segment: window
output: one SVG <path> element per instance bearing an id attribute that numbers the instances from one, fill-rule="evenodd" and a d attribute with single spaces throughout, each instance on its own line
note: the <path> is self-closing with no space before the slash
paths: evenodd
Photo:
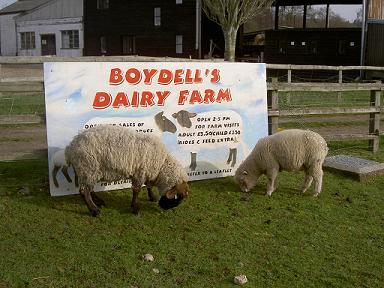
<path id="1" fill-rule="evenodd" d="M 176 53 L 178 54 L 182 54 L 183 52 L 183 36 L 181 35 L 176 35 Z"/>
<path id="2" fill-rule="evenodd" d="M 20 32 L 21 42 L 21 49 L 24 50 L 31 49 L 35 49 L 35 32 L 22 32 L 21 34 Z"/>
<path id="3" fill-rule="evenodd" d="M 303 20 L 304 6 L 280 6 L 279 13 L 279 22 L 278 24 L 280 28 L 302 28 L 303 22 Z"/>
<path id="4" fill-rule="evenodd" d="M 122 35 L 122 54 L 126 55 L 129 54 L 135 54 L 136 52 L 135 36 Z"/>
<path id="5" fill-rule="evenodd" d="M 182 0 L 176 0 L 176 4 L 182 4 Z"/>
<path id="6" fill-rule="evenodd" d="M 106 54 L 107 52 L 107 41 L 106 36 L 101 36 L 100 39 L 100 50 L 101 54 Z"/>
<path id="7" fill-rule="evenodd" d="M 286 54 L 287 44 L 288 43 L 284 40 L 282 40 L 278 42 L 278 53 L 281 54 Z"/>
<path id="8" fill-rule="evenodd" d="M 109 7 L 109 0 L 97 0 L 97 9 L 101 10 L 108 9 Z"/>
<path id="9" fill-rule="evenodd" d="M 64 30 L 66 31 L 61 31 L 62 43 L 62 48 L 67 49 L 78 49 L 79 47 L 79 31 L 77 30 Z"/>
<path id="10" fill-rule="evenodd" d="M 317 54 L 317 41 L 311 41 L 310 44 L 310 53 L 313 54 Z"/>
<path id="11" fill-rule="evenodd" d="M 338 54 L 341 55 L 345 55 L 346 53 L 346 44 L 344 40 L 339 40 L 338 45 Z"/>
<path id="12" fill-rule="evenodd" d="M 161 9 L 160 7 L 156 7 L 155 9 L 154 7 L 154 25 L 156 26 L 160 26 L 161 24 Z"/>

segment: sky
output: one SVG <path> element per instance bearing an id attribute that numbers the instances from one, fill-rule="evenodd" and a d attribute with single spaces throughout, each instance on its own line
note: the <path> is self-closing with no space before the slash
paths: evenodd
<path id="1" fill-rule="evenodd" d="M 357 12 L 361 7 L 363 5 L 331 5 L 330 8 L 339 15 L 344 18 L 350 21 L 352 21 L 356 19 Z"/>

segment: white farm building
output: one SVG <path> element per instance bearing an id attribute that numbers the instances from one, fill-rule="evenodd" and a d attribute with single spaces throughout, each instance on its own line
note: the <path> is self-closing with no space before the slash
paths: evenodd
<path id="1" fill-rule="evenodd" d="M 42 55 L 71 56 L 82 56 L 84 44 L 83 43 L 83 1 L 73 0 L 20 0 L 0 10 L 0 51 L 2 56 L 38 56 Z"/>

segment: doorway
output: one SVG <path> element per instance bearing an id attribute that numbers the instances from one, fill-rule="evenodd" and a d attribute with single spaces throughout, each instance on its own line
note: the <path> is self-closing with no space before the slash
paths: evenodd
<path id="1" fill-rule="evenodd" d="M 42 56 L 49 55 L 56 55 L 56 45 L 55 34 L 46 34 L 44 35 L 40 35 L 41 39 L 41 54 Z"/>

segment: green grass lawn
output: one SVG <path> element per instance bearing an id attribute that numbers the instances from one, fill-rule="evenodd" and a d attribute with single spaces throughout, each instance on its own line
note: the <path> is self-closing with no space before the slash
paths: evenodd
<path id="1" fill-rule="evenodd" d="M 279 107 L 284 109 L 291 108 L 299 108 L 306 107 L 304 108 L 333 107 L 363 107 L 370 106 L 370 91 L 353 91 L 341 92 L 341 98 L 337 97 L 339 96 L 337 92 L 331 92 L 295 91 L 293 92 L 279 92 Z M 381 104 L 382 103 L 384 95 L 381 98 Z"/>
<path id="2" fill-rule="evenodd" d="M 45 105 L 44 94 L 40 93 L 31 93 L 27 95 L 20 95 L 17 93 L 7 93 L 7 95 L 0 96 L 0 115 L 15 115 L 38 114 L 45 114 Z"/>
<path id="3" fill-rule="evenodd" d="M 231 178 L 192 182 L 190 198 L 174 210 L 162 211 L 157 204 L 147 201 L 144 191 L 141 195 L 141 211 L 139 216 L 132 215 L 129 209 L 131 190 L 100 193 L 107 205 L 99 218 L 92 218 L 79 195 L 53 198 L 49 196 L 48 187 L 47 163 L 44 159 L 35 161 L 0 162 L 0 287 L 234 287 L 233 276 L 245 273 L 249 281 L 245 287 L 384 287 L 384 177 L 379 177 L 368 183 L 361 183 L 337 173 L 325 172 L 323 193 L 317 198 L 312 198 L 311 193 L 302 195 L 298 189 L 303 178 L 301 173 L 281 173 L 278 178 L 278 189 L 270 198 L 264 195 L 266 179 L 262 179 L 251 193 L 241 193 Z M 364 157 L 384 161 L 384 148 L 374 155 L 368 151 L 363 152 Z M 142 257 L 147 252 L 155 257 L 155 262 L 143 262 Z M 29 193 L 19 192 L 22 187 L 29 187 Z M 153 271 L 154 267 L 159 270 L 158 274 Z"/>

